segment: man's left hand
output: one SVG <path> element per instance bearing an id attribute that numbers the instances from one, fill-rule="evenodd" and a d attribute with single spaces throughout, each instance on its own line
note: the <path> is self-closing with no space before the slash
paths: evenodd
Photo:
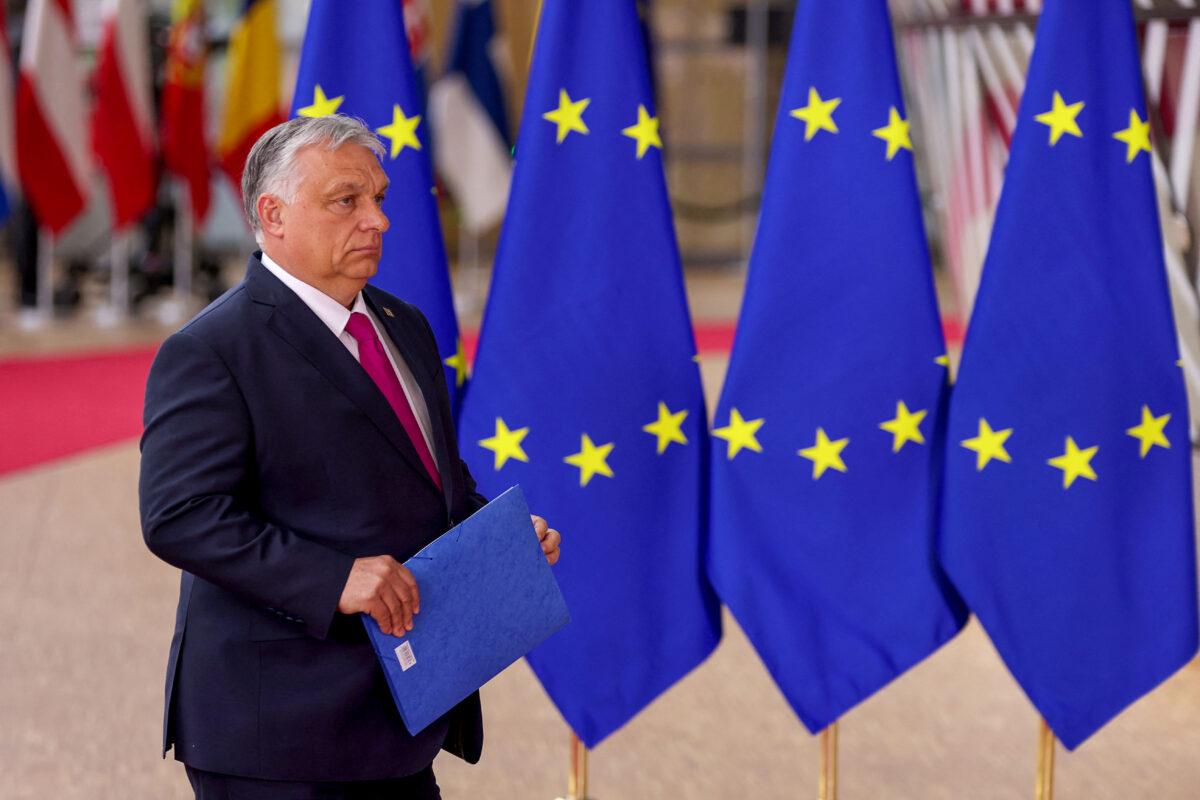
<path id="1" fill-rule="evenodd" d="M 535 530 L 538 536 L 543 552 L 546 556 L 548 562 L 552 567 L 559 558 L 560 552 L 561 536 L 558 531 L 549 527 L 544 519 L 536 515 L 531 515 Z"/>

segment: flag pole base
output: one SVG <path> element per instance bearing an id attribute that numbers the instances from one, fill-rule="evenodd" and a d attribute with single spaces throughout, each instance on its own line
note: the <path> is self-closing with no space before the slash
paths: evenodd
<path id="1" fill-rule="evenodd" d="M 818 800 L 837 800 L 838 746 L 838 724 L 836 720 L 819 734 L 820 752 L 820 769 L 818 787 Z"/>
<path id="2" fill-rule="evenodd" d="M 572 734 L 570 740 L 570 769 L 568 775 L 568 788 L 565 796 L 560 796 L 555 800 L 596 800 L 588 794 L 588 749 L 576 735 Z"/>
<path id="3" fill-rule="evenodd" d="M 1053 800 L 1054 788 L 1054 766 L 1056 746 L 1056 739 L 1054 733 L 1043 718 L 1040 724 L 1037 771 L 1035 785 L 1035 800 Z"/>

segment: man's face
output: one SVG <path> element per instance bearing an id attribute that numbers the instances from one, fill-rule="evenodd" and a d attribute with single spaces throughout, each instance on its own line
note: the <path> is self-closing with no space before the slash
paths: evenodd
<path id="1" fill-rule="evenodd" d="M 328 292 L 328 287 L 355 293 L 375 274 L 381 254 L 382 235 L 390 225 L 381 208 L 388 181 L 375 155 L 362 145 L 347 144 L 335 150 L 320 146 L 307 147 L 297 153 L 293 173 L 297 180 L 292 201 L 282 205 L 280 212 L 280 235 L 284 251 L 278 260 L 301 279 Z"/>

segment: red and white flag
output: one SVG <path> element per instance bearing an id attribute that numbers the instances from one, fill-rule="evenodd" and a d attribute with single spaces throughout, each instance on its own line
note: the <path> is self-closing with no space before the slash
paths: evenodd
<path id="1" fill-rule="evenodd" d="M 77 63 L 75 33 L 70 0 L 30 0 L 26 15 L 16 94 L 16 147 L 18 172 L 23 191 L 41 226 L 58 234 L 83 210 L 87 199 L 90 164 L 87 142 L 87 116 L 83 83 Z"/>
<path id="2" fill-rule="evenodd" d="M 147 36 L 147 26 L 143 0 L 107 0 L 103 14 L 103 33 L 98 51 L 94 82 L 95 104 L 92 114 L 91 138 L 93 150 L 108 179 L 114 228 L 121 230 L 138 220 L 154 203 L 157 179 L 156 175 L 154 121 L 151 93 L 150 57 Z"/>

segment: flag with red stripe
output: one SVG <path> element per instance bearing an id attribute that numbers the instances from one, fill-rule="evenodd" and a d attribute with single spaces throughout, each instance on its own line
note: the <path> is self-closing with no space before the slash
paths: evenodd
<path id="1" fill-rule="evenodd" d="M 144 0 L 107 0 L 103 13 L 103 33 L 98 51 L 94 83 L 95 93 L 91 132 L 93 150 L 107 178 L 112 206 L 113 226 L 120 231 L 136 221 L 154 204 L 156 187 L 155 140 L 152 106 L 150 64 Z"/>
<path id="2" fill-rule="evenodd" d="M 90 163 L 86 138 L 87 118 L 83 82 L 77 65 L 74 23 L 70 0 L 30 0 L 26 14 L 17 85 L 15 117 L 16 160 L 22 188 L 40 224 L 53 233 L 59 233 L 79 215 L 87 200 Z"/>

